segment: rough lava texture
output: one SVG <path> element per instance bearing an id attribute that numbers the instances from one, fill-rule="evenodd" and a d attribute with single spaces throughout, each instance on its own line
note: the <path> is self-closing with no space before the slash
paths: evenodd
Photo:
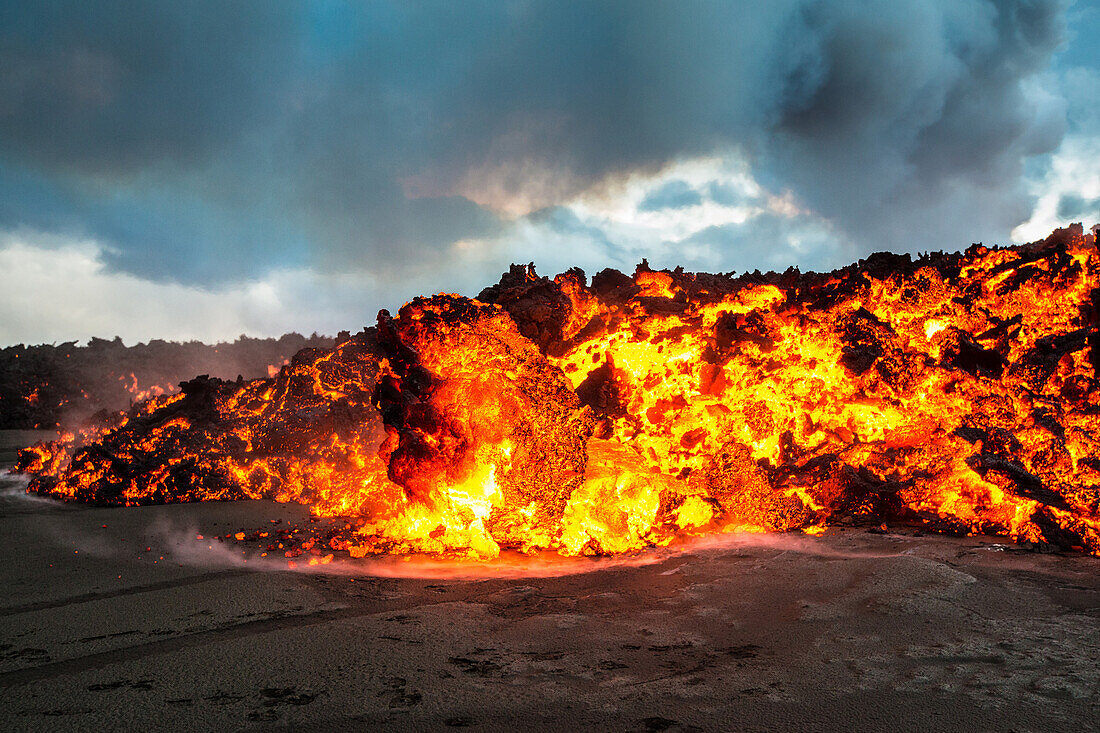
<path id="1" fill-rule="evenodd" d="M 502 549 L 555 549 L 566 554 L 610 554 L 671 542 L 684 534 L 741 529 L 820 531 L 828 522 L 916 522 L 934 530 L 962 534 L 986 533 L 1100 554 L 1100 381 L 1100 259 L 1094 238 L 1077 225 L 1034 244 L 920 256 L 880 253 L 833 273 L 751 273 L 738 276 L 652 270 L 644 260 L 632 276 L 606 269 L 590 280 L 577 268 L 550 279 L 517 265 L 475 300 L 449 295 L 419 298 L 329 350 L 303 350 L 276 378 L 235 382 L 198 378 L 176 395 L 143 403 L 109 427 L 24 451 L 17 468 L 33 476 L 31 490 L 86 502 L 123 504 L 251 497 L 303 502 L 317 515 L 352 517 L 345 530 L 312 543 L 352 553 L 420 551 L 494 556 Z"/>
<path id="2" fill-rule="evenodd" d="M 531 341 L 521 336 L 511 318 L 501 309 L 464 298 L 440 295 L 429 299 L 418 298 L 402 308 L 396 321 L 381 313 L 377 330 L 393 370 L 380 381 L 376 394 L 394 448 L 389 452 L 389 478 L 414 496 L 428 498 L 441 479 L 458 485 L 478 471 L 485 453 L 504 450 L 508 465 L 495 480 L 508 510 L 494 513 L 492 520 L 493 535 L 510 539 L 511 527 L 530 523 L 557 524 L 570 495 L 579 485 L 586 467 L 586 444 L 593 428 L 589 410 L 584 410 L 562 373 L 548 362 Z M 526 519 L 519 514 L 529 508 L 534 515 Z"/>

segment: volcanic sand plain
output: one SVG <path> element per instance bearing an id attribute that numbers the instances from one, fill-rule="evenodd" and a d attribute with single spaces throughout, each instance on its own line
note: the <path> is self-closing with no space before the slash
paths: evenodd
<path id="1" fill-rule="evenodd" d="M 0 530 L 5 556 L 0 604 L 0 730 L 449 730 L 891 730 L 1082 731 L 1100 728 L 1100 558 L 1024 551 L 992 538 L 950 538 L 903 529 L 884 533 L 839 528 L 820 535 L 732 535 L 616 562 L 581 559 L 558 568 L 485 565 L 469 570 L 430 563 L 342 561 L 290 570 L 286 558 L 259 557 L 259 547 L 225 538 L 237 532 L 309 521 L 304 508 L 261 501 L 128 508 L 92 508 L 26 496 L 20 482 L 0 476 Z"/>

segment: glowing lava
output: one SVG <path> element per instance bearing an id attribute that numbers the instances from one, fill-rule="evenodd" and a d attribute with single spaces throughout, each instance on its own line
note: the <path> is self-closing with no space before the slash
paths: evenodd
<path id="1" fill-rule="evenodd" d="M 815 531 L 832 520 L 915 521 L 942 532 L 987 533 L 1100 553 L 1100 432 L 1100 263 L 1095 241 L 1077 226 L 1031 245 L 922 256 L 879 254 L 836 272 L 727 276 L 650 270 L 644 261 L 632 277 L 607 269 L 589 281 L 579 269 L 548 279 L 517 265 L 476 300 L 444 295 L 417 300 L 329 350 L 305 349 L 270 379 L 232 382 L 202 378 L 185 383 L 178 394 L 153 397 L 103 429 L 24 450 L 16 468 L 33 476 L 30 491 L 105 505 L 264 497 L 307 504 L 315 515 L 348 517 L 345 531 L 333 534 L 317 552 L 434 554 L 489 559 L 504 549 L 610 555 L 726 529 Z"/>

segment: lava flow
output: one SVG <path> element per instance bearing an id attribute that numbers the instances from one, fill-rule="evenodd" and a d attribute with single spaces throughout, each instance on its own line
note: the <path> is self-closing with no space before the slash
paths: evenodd
<path id="1" fill-rule="evenodd" d="M 990 534 L 1100 554 L 1100 389 L 1100 258 L 1094 238 L 1077 225 L 1030 245 L 920 256 L 879 253 L 834 273 L 717 275 L 651 270 L 644 261 L 632 277 L 607 269 L 588 280 L 579 269 L 549 279 L 518 265 L 474 300 L 448 294 L 417 299 L 329 349 L 303 349 L 272 378 L 233 382 L 201 377 L 183 384 L 177 394 L 154 397 L 102 427 L 23 450 L 16 469 L 32 475 L 29 490 L 65 499 L 112 505 L 261 498 L 305 503 L 317 517 L 344 517 L 343 528 L 300 549 L 351 554 L 424 553 L 491 559 L 503 549 L 580 554 L 615 554 L 673 542 L 680 536 L 735 530 L 818 530 L 831 522 L 915 522 L 935 531 Z"/>

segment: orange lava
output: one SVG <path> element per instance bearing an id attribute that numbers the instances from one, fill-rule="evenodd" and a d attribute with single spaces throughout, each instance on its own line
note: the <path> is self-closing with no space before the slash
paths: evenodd
<path id="1" fill-rule="evenodd" d="M 304 503 L 316 516 L 348 518 L 340 532 L 270 549 L 329 563 L 333 554 L 425 553 L 459 559 L 492 559 L 505 550 L 573 556 L 618 554 L 727 530 L 818 532 L 830 522 L 915 522 L 937 531 L 993 534 L 1100 554 L 1100 389 L 1100 259 L 1094 238 L 1075 226 L 1032 245 L 922 256 L 879 254 L 836 272 L 725 276 L 639 268 L 632 277 L 607 269 L 589 280 L 577 269 L 549 279 L 517 266 L 475 300 L 447 295 L 418 299 L 329 350 L 305 349 L 269 379 L 232 382 L 201 378 L 138 405 L 111 425 L 24 450 L 16 468 L 32 475 L 31 490 L 65 499 L 110 504 L 261 498 Z"/>

